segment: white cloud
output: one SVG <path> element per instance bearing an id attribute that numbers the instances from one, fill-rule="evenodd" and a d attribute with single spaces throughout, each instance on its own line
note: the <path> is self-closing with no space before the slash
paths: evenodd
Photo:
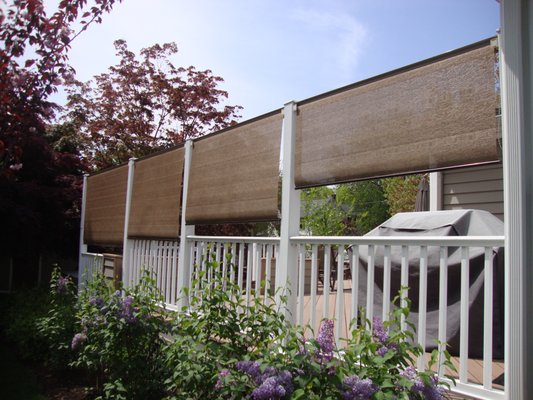
<path id="1" fill-rule="evenodd" d="M 367 30 L 364 25 L 351 15 L 340 12 L 332 13 L 324 10 L 310 9 L 299 9 L 294 11 L 293 18 L 297 21 L 303 23 L 322 38 L 328 41 L 324 47 L 329 49 L 328 55 L 337 67 L 338 71 L 344 79 L 351 79 L 355 74 L 355 69 L 360 61 L 363 50 L 366 46 L 368 35 Z"/>

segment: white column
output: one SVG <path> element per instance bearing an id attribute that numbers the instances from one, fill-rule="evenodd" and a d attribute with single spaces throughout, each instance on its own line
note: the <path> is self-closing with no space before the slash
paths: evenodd
<path id="1" fill-rule="evenodd" d="M 188 243 L 187 236 L 194 235 L 195 231 L 194 225 L 186 225 L 187 198 L 192 158 L 193 143 L 192 139 L 188 139 L 185 144 L 183 183 L 181 207 L 180 241 L 178 263 L 177 285 L 178 307 L 180 309 L 189 305 L 189 298 L 183 295 L 183 288 L 187 287 L 190 281 L 191 268 L 190 251 L 190 243 Z"/>
<path id="2" fill-rule="evenodd" d="M 300 215 L 300 192 L 295 189 L 295 153 L 296 119 L 297 105 L 293 101 L 285 104 L 282 137 L 282 184 L 281 219 L 279 257 L 276 269 L 276 303 L 280 302 L 280 296 L 287 294 L 287 303 L 285 310 L 287 318 L 291 321 L 296 322 L 297 269 L 297 260 L 298 254 L 296 245 L 290 243 L 290 237 L 299 235 Z M 289 292 L 284 293 L 285 287 Z"/>
<path id="3" fill-rule="evenodd" d="M 442 172 L 438 171 L 437 172 L 433 172 L 429 174 L 429 179 L 430 189 L 429 191 L 430 199 L 429 201 L 430 211 L 435 211 L 442 210 Z"/>
<path id="4" fill-rule="evenodd" d="M 125 213 L 124 226 L 123 247 L 122 270 L 122 280 L 124 287 L 131 286 L 131 279 L 130 274 L 131 270 L 130 261 L 130 241 L 128 237 L 129 223 L 131 204 L 134 174 L 135 162 L 136 158 L 130 158 L 128 165 L 128 175 L 126 197 Z"/>
<path id="5" fill-rule="evenodd" d="M 505 214 L 505 383 L 505 398 L 512 400 L 524 400 L 533 398 L 533 380 L 530 376 L 533 368 L 533 245 L 532 221 L 533 217 L 533 161 L 532 130 L 533 126 L 531 105 L 532 95 L 532 58 L 533 35 L 531 24 L 533 16 L 533 6 L 529 0 L 501 0 L 501 17 L 502 33 L 500 38 L 501 54 L 502 137 L 503 143 L 504 200 Z"/>
<path id="6" fill-rule="evenodd" d="M 87 246 L 84 242 L 84 235 L 85 221 L 86 209 L 87 187 L 88 174 L 84 174 L 83 179 L 82 199 L 81 206 L 80 224 L 79 245 L 78 271 L 78 290 L 83 286 L 83 281 L 85 277 L 86 272 L 83 264 L 83 260 L 82 253 L 87 252 Z"/>

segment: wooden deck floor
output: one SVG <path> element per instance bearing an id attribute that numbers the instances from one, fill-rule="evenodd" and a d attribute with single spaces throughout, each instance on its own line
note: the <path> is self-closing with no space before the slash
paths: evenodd
<path id="1" fill-rule="evenodd" d="M 351 298 L 351 280 L 344 280 L 344 307 L 342 321 L 341 337 L 347 337 L 348 333 L 348 328 L 351 318 L 350 304 Z M 468 364 L 468 382 L 483 385 L 483 360 L 477 359 L 469 359 Z M 494 389 L 503 389 L 503 381 L 504 365 L 503 360 L 495 360 L 492 364 L 492 379 Z M 319 285 L 319 289 L 316 296 L 316 323 L 313 328 L 315 333 L 318 332 L 320 322 L 324 316 L 325 297 L 321 285 Z M 311 323 L 311 294 L 304 294 L 303 326 Z M 334 318 L 337 299 L 337 291 L 332 291 L 329 295 L 328 318 Z M 459 372 L 459 357 L 453 357 L 452 361 Z M 458 379 L 458 374 L 450 371 L 446 371 L 447 374 L 454 376 Z M 460 399 L 464 397 L 451 397 L 455 399 Z"/>

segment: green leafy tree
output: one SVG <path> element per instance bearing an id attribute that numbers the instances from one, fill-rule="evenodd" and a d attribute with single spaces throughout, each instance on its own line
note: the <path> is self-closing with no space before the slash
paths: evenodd
<path id="1" fill-rule="evenodd" d="M 302 190 L 302 226 L 305 231 L 314 235 L 332 236 L 349 234 L 354 235 L 363 235 L 387 219 L 390 215 L 388 211 L 388 204 L 380 181 L 366 181 L 340 185 L 334 188 L 330 187 L 320 187 Z"/>
<path id="2" fill-rule="evenodd" d="M 59 145 L 60 139 L 54 135 L 48 136 L 47 129 L 58 109 L 57 105 L 49 101 L 49 96 L 75 72 L 68 64 L 68 52 L 74 40 L 92 24 L 101 22 L 104 14 L 108 13 L 119 0 L 99 0 L 88 5 L 86 0 L 64 0 L 56 2 L 52 12 L 46 10 L 42 0 L 0 0 L 0 219 L 2 226 L 0 237 L 0 252 L 13 257 L 16 265 L 14 277 L 15 287 L 34 283 L 36 265 L 31 263 L 44 251 L 65 253 L 67 248 L 75 252 L 78 219 L 81 176 L 84 168 L 77 151 L 67 151 L 66 147 Z"/>
<path id="3" fill-rule="evenodd" d="M 366 181 L 341 185 L 337 189 L 337 202 L 347 209 L 347 218 L 350 224 L 349 230 L 351 234 L 359 235 L 363 235 L 383 222 L 390 217 L 388 210 L 389 206 L 385 197 L 381 182 L 376 179 L 371 181 Z"/>
<path id="4" fill-rule="evenodd" d="M 419 174 L 417 175 L 411 175 L 388 178 L 382 179 L 381 182 L 386 199 L 389 205 L 389 213 L 393 215 L 400 212 L 409 212 L 414 211 L 416 201 L 416 197 L 418 190 L 418 186 L 423 176 Z"/>
<path id="5" fill-rule="evenodd" d="M 302 218 L 301 223 L 302 227 L 308 234 L 312 234 L 318 236 L 336 236 L 345 234 L 348 227 L 346 223 L 347 214 L 337 203 L 335 189 L 328 187 L 317 187 L 303 190 L 301 194 L 302 206 Z"/>

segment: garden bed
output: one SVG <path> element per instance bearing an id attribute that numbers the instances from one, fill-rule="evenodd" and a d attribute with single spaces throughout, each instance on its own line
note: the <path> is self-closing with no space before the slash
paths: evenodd
<path id="1" fill-rule="evenodd" d="M 39 363 L 26 366 L 35 378 L 40 393 L 33 399 L 104 399 L 141 400 L 216 399 L 291 400 L 304 399 L 444 399 L 444 387 L 431 370 L 416 371 L 412 365 L 423 349 L 409 344 L 414 332 L 400 330 L 400 318 L 408 313 L 407 308 L 396 308 L 386 323 L 377 318 L 352 332 L 352 337 L 341 349 L 337 347 L 334 336 L 334 321 L 324 319 L 315 337 L 305 337 L 302 328 L 292 326 L 274 306 L 265 305 L 261 297 L 253 297 L 247 305 L 239 287 L 216 276 L 209 281 L 193 282 L 196 291 L 190 294 L 190 308 L 169 313 L 159 307 L 162 300 L 152 277 L 147 272 L 137 285 L 121 291 L 110 287 L 103 276 L 97 276 L 79 293 L 70 280 L 55 270 L 48 295 L 42 299 L 38 293 L 23 299 L 17 313 L 8 313 L 13 319 L 8 328 L 11 340 L 16 339 L 21 355 L 34 357 Z M 217 276 L 220 265 L 213 263 L 209 265 Z"/>

